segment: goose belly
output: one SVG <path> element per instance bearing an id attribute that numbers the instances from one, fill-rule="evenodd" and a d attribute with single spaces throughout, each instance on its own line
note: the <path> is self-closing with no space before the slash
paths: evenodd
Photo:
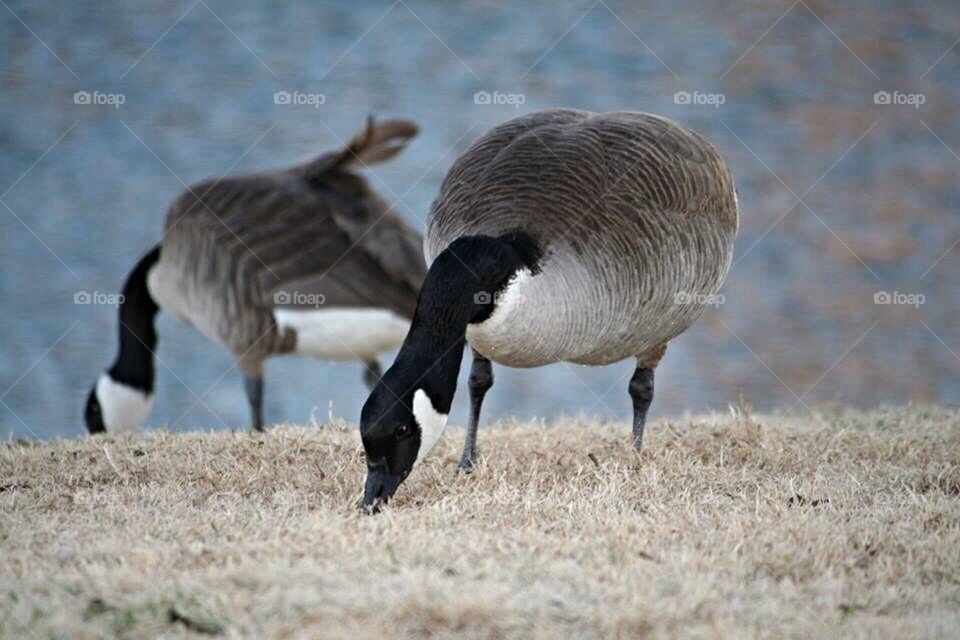
<path id="1" fill-rule="evenodd" d="M 165 312 L 170 314 L 183 323 L 191 325 L 210 340 L 236 352 L 236 345 L 232 344 L 238 337 L 238 323 L 233 320 L 233 314 L 225 313 L 229 305 L 223 305 L 222 298 L 226 290 L 211 290 L 207 287 L 198 286 L 195 279 L 191 278 L 176 266 L 161 260 L 148 274 L 147 283 L 149 292 L 157 305 Z"/>
<path id="2" fill-rule="evenodd" d="M 192 326 L 208 339 L 230 351 L 236 357 L 242 357 L 251 362 L 256 362 L 274 353 L 284 352 L 284 343 L 273 328 L 274 320 L 271 314 L 249 298 L 250 287 L 228 282 L 216 285 L 200 280 L 198 273 L 185 271 L 162 261 L 148 275 L 148 287 L 155 302 L 163 311 Z"/>
<path id="3" fill-rule="evenodd" d="M 379 354 L 397 347 L 402 343 L 409 329 L 410 321 L 386 309 L 353 308 L 311 309 L 278 308 L 273 311 L 281 335 L 292 330 L 295 334 L 295 353 L 331 360 L 373 360 Z"/>
<path id="4" fill-rule="evenodd" d="M 534 367 L 561 361 L 593 365 L 604 365 L 653 351 L 688 328 L 704 310 L 703 304 L 688 304 L 678 292 L 696 292 L 698 300 L 719 288 L 719 282 L 701 283 L 682 281 L 657 283 L 652 287 L 638 279 L 634 270 L 612 265 L 601 276 L 582 262 L 571 260 L 562 265 L 545 265 L 541 273 L 520 272 L 499 295 L 494 311 L 486 321 L 468 326 L 467 338 L 473 348 L 494 362 L 515 367 Z"/>

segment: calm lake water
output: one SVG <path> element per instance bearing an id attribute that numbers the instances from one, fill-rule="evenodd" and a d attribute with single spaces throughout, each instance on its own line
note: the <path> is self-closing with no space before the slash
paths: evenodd
<path id="1" fill-rule="evenodd" d="M 79 436 L 83 402 L 93 379 L 114 357 L 116 317 L 110 305 L 74 304 L 77 293 L 115 293 L 133 262 L 159 235 L 167 204 L 187 184 L 212 176 L 281 167 L 338 145 L 371 114 L 415 118 L 423 131 L 403 155 L 367 177 L 419 229 L 447 168 L 484 129 L 517 114 L 550 106 L 655 111 L 695 128 L 713 141 L 728 160 L 738 185 L 742 227 L 722 303 L 673 344 L 658 372 L 653 418 L 722 409 L 741 398 L 760 409 L 923 402 L 960 403 L 960 330 L 958 314 L 960 122 L 957 118 L 960 10 L 953 2 L 798 3 L 731 2 L 476 3 L 464 8 L 415 1 L 235 4 L 217 0 L 146 3 L 12 1 L 0 13 L 0 299 L 0 437 Z M 171 425 L 174 430 L 246 427 L 248 416 L 241 381 L 229 354 L 169 317 L 161 315 L 156 404 L 148 425 Z M 497 382 L 487 399 L 486 419 L 584 413 L 627 420 L 630 362 L 599 369 L 560 364 L 536 370 L 495 369 Z M 357 420 L 366 393 L 358 363 L 323 363 L 290 357 L 269 362 L 265 413 L 270 421 Z M 275 105 L 278 91 L 323 96 L 323 104 Z M 464 422 L 467 395 L 462 385 L 451 421 Z M 495 104 L 477 104 L 476 92 L 496 93 Z M 76 104 L 75 92 L 89 92 L 91 104 Z"/>

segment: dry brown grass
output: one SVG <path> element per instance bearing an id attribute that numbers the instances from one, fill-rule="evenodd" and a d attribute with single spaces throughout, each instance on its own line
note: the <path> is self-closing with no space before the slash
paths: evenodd
<path id="1" fill-rule="evenodd" d="M 358 436 L 351 428 L 277 428 L 265 436 L 225 433 L 180 435 L 157 432 L 139 436 L 0 445 L 0 633 L 9 638 L 220 635 L 231 637 L 396 637 L 400 636 L 557 637 L 956 637 L 960 622 L 960 414 L 933 407 L 867 413 L 839 412 L 801 418 L 708 416 L 652 424 L 641 457 L 628 452 L 628 426 L 575 418 L 550 426 L 501 424 L 480 434 L 484 462 L 469 478 L 452 474 L 463 431 L 452 430 L 381 516 L 367 518 L 355 512 L 364 470 Z"/>

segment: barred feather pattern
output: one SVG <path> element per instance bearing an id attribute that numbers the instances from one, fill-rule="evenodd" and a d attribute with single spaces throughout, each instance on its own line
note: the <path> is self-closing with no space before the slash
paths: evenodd
<path id="1" fill-rule="evenodd" d="M 175 199 L 167 214 L 159 264 L 150 275 L 149 287 L 158 304 L 236 354 L 243 369 L 255 371 L 268 355 L 291 352 L 297 341 L 291 329 L 282 332 L 275 326 L 276 308 L 298 308 L 322 299 L 325 310 L 338 307 L 387 309 L 403 317 L 412 318 L 419 288 L 426 270 L 422 254 L 422 239 L 367 184 L 364 178 L 340 167 L 318 174 L 315 161 L 292 169 L 198 183 Z"/>
<path id="2" fill-rule="evenodd" d="M 483 135 L 454 163 L 427 218 L 426 256 L 428 264 L 457 237 L 478 234 L 494 236 L 520 229 L 537 239 L 543 251 L 539 273 L 517 281 L 511 294 L 517 300 L 497 322 L 468 327 L 467 337 L 472 347 L 494 361 L 521 368 L 561 361 L 599 365 L 634 356 L 649 366 L 655 366 L 669 341 L 690 327 L 719 289 L 729 268 L 739 219 L 733 179 L 714 147 L 699 135 L 667 119 L 638 112 L 593 113 L 579 110 L 557 109 L 532 113 L 502 124 Z"/>

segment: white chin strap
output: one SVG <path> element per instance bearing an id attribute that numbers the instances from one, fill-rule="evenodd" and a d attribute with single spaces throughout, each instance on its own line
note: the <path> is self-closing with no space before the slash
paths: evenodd
<path id="1" fill-rule="evenodd" d="M 96 396 L 100 406 L 103 422 L 107 432 L 112 433 L 135 430 L 146 418 L 150 411 L 153 400 L 153 394 L 144 392 L 114 380 L 105 372 L 99 378 L 96 385 Z"/>
<path id="2" fill-rule="evenodd" d="M 418 389 L 414 395 L 412 408 L 414 417 L 421 430 L 421 441 L 420 446 L 415 464 L 419 463 L 438 441 L 446 425 L 448 415 L 439 413 L 424 390 Z"/>

